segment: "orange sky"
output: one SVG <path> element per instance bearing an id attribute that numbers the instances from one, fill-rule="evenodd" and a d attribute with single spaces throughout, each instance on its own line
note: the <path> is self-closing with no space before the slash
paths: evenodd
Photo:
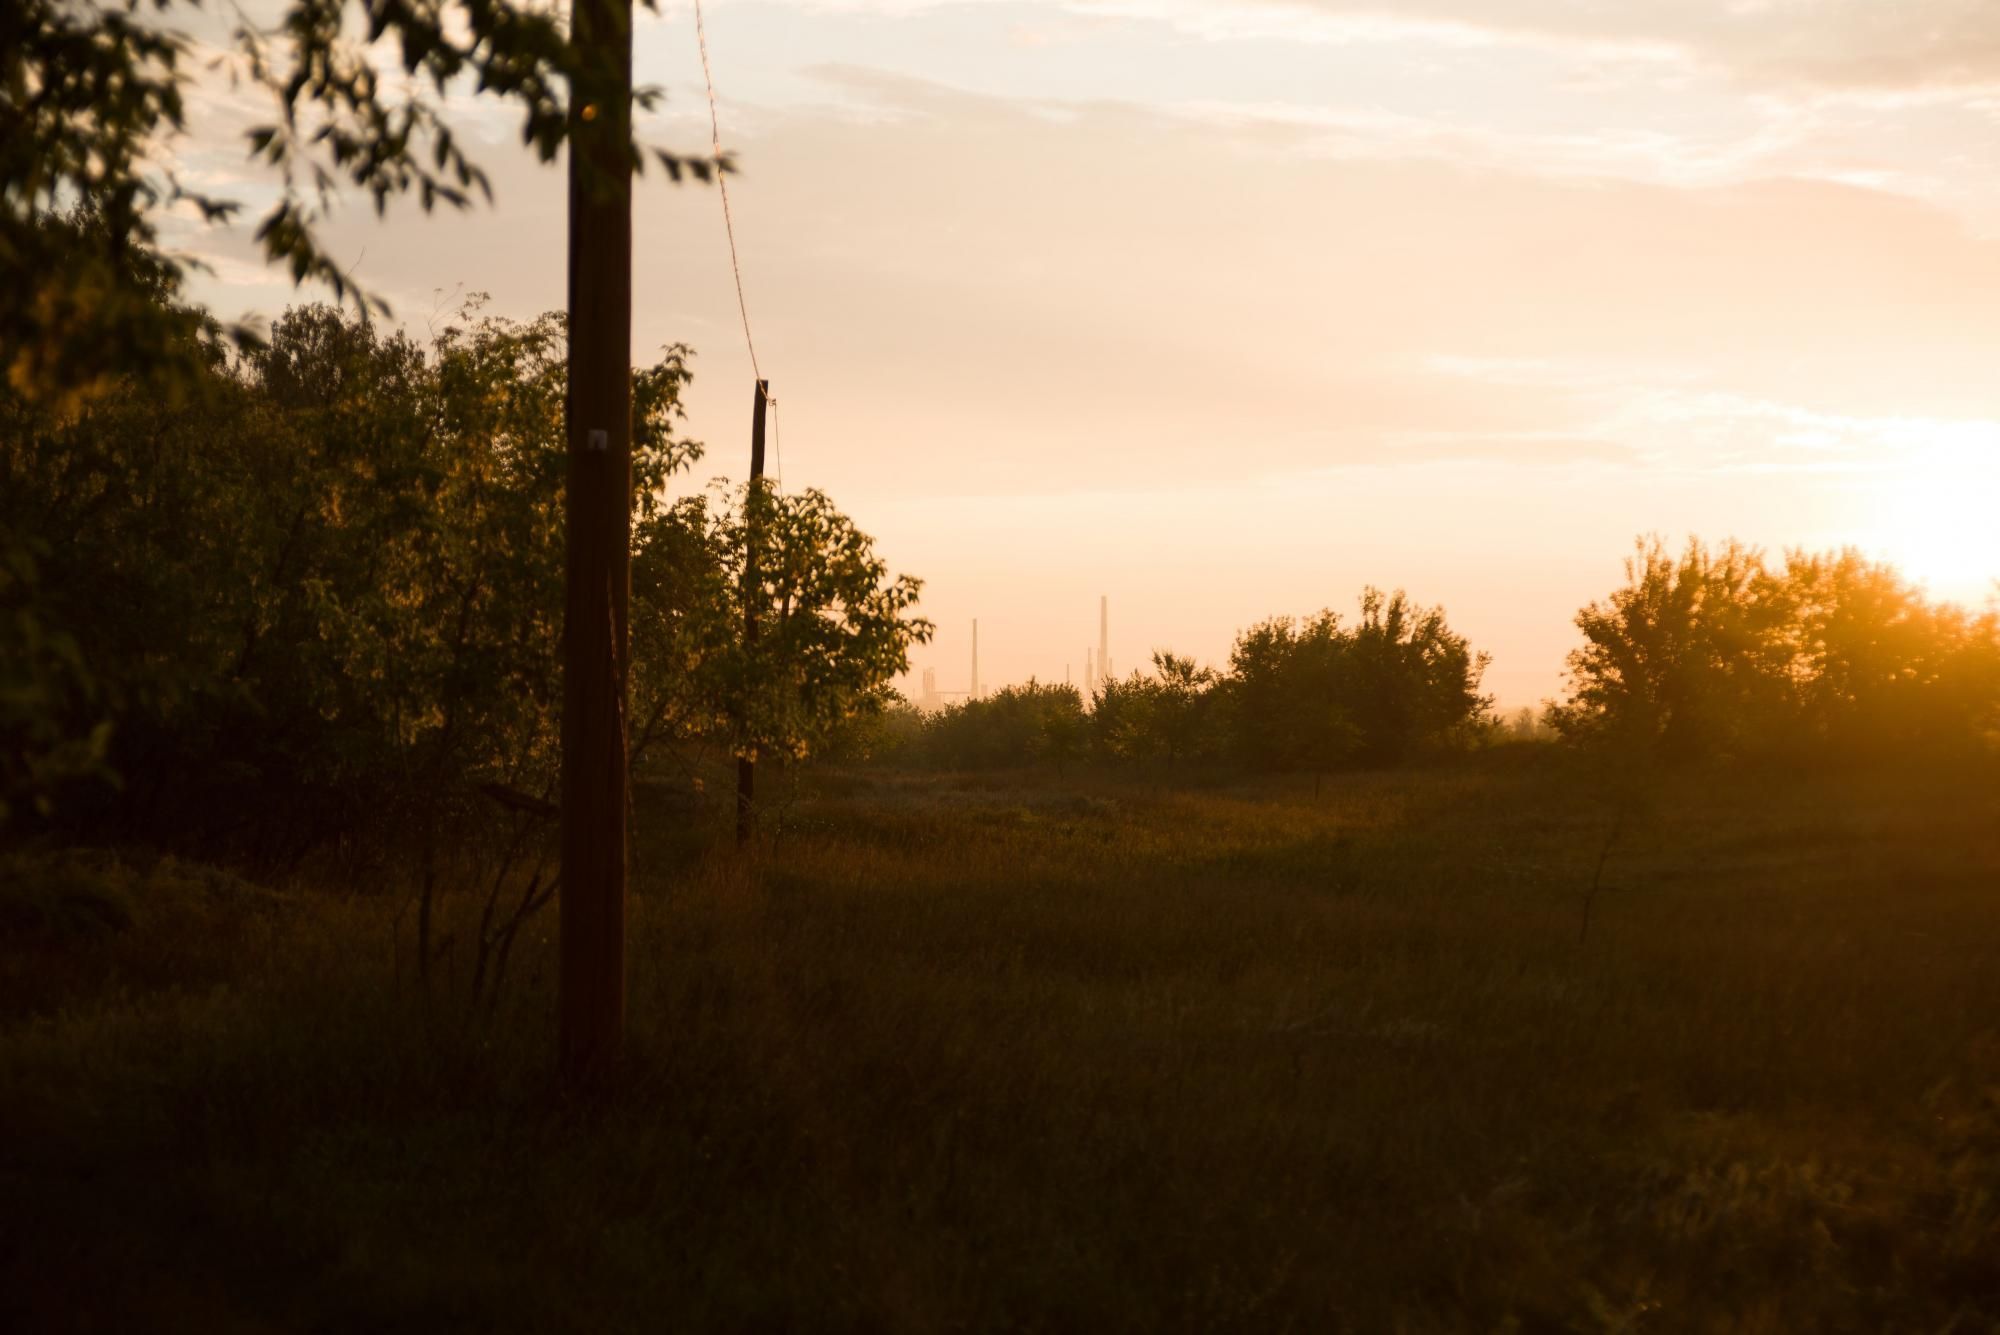
<path id="1" fill-rule="evenodd" d="M 714 4 L 708 14 L 728 142 L 745 167 L 733 188 L 758 353 L 778 399 L 785 482 L 828 488 L 899 568 L 922 575 L 939 639 L 916 660 L 962 688 L 974 615 L 987 685 L 1081 672 L 1100 592 L 1112 596 L 1114 659 L 1123 670 L 1161 646 L 1220 661 L 1236 629 L 1271 613 L 1349 607 L 1363 583 L 1406 587 L 1495 655 L 1488 687 L 1510 704 L 1555 693 L 1576 607 L 1611 588 L 1635 534 L 1734 536 L 1765 545 L 1854 543 L 1907 565 L 1943 595 L 1984 600 L 2000 566 L 2000 289 L 2000 9 L 1974 0 L 1421 0 L 1389 6 L 1334 0 L 821 0 Z M 342 216 L 338 246 L 417 328 L 458 291 L 485 290 L 503 314 L 561 305 L 562 176 L 518 156 L 505 121 L 467 107 L 499 196 L 495 208 L 453 218 Z M 751 386 L 714 193 L 652 181 L 639 203 L 637 341 L 697 346 L 691 431 L 711 447 L 696 480 L 742 472 Z M 671 100 L 648 134 L 699 151 L 707 132 L 689 8 L 670 2 L 640 30 L 639 77 L 666 85 Z M 236 231 L 178 237 L 217 263 L 199 293 L 228 316 L 294 299 Z M 235 136 L 254 113 L 218 87 L 198 100 L 189 174 L 257 200 Z"/>

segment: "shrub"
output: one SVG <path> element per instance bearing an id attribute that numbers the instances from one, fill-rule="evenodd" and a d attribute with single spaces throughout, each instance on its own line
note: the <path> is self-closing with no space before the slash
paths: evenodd
<path id="1" fill-rule="evenodd" d="M 1060 771 L 1081 757 L 1086 730 L 1081 693 L 1071 685 L 1042 684 L 1031 679 L 1026 685 L 1005 688 L 985 697 L 958 702 L 927 719 L 924 728 L 924 755 L 930 764 L 944 768 L 1009 768 L 1048 763 Z"/>

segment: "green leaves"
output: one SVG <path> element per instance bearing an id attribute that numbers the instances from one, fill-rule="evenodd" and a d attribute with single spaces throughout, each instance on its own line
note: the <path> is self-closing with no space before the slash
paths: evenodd
<path id="1" fill-rule="evenodd" d="M 847 721 L 876 705 L 890 680 L 907 669 L 907 649 L 930 638 L 931 623 L 914 615 L 922 583 L 908 576 L 891 576 L 866 536 L 819 490 L 785 495 L 761 488 L 687 498 L 639 527 L 633 571 L 633 717 L 643 725 L 638 745 L 664 738 L 689 739 L 720 734 L 738 754 L 804 759 L 830 740 Z M 752 645 L 743 633 L 745 601 L 756 608 L 760 632 Z M 745 584 L 753 550 L 755 581 Z"/>
<path id="2" fill-rule="evenodd" d="M 116 782 L 105 762 L 112 731 L 96 686 L 73 635 L 53 625 L 41 598 L 40 567 L 50 553 L 46 544 L 0 530 L 0 831 L 19 813 L 30 812 L 44 818 L 53 814 L 59 800 L 81 781 Z"/>
<path id="3" fill-rule="evenodd" d="M 170 296 L 189 262 L 156 253 L 161 210 L 186 204 L 214 223 L 240 212 L 240 204 L 186 186 L 175 172 L 175 145 L 184 130 L 187 40 L 159 22 L 138 17 L 136 0 L 16 0 L 0 9 L 0 262 L 39 287 L 0 308 L 0 361 L 14 390 L 72 408 L 103 388 L 109 374 L 145 363 L 179 374 L 176 331 L 142 318 L 144 303 L 162 294 L 133 276 L 131 256 L 142 255 Z M 360 313 L 387 311 L 384 301 L 355 284 L 321 241 L 321 228 L 346 192 L 364 197 L 379 216 L 405 198 L 427 211 L 492 200 L 491 179 L 467 153 L 445 115 L 446 98 L 464 90 L 502 100 L 518 113 L 522 141 L 544 162 L 555 159 L 570 134 L 570 100 L 596 76 L 553 9 L 501 0 L 288 0 L 271 27 L 244 18 L 233 35 L 230 73 L 268 96 L 272 118 L 245 133 L 249 159 L 277 177 L 278 195 L 258 221 L 254 237 L 266 258 L 300 285 L 316 284 Z M 711 181 L 732 162 L 651 151 L 670 180 Z M 92 220 L 90 249 L 42 245 L 58 215 L 73 211 Z M 200 0 L 151 0 L 153 13 L 165 19 Z M 633 95 L 637 106 L 656 105 L 660 92 L 646 88 Z M 648 154 L 628 143 L 631 165 L 642 170 Z M 382 72 L 383 47 L 393 45 L 392 72 Z M 229 332 L 247 346 L 252 331 Z"/>
<path id="4" fill-rule="evenodd" d="M 383 825 L 411 828 L 483 815 L 482 794 L 498 789 L 544 803 L 555 790 L 561 697 L 567 330 L 559 313 L 522 323 L 485 316 L 476 295 L 423 346 L 329 305 L 292 310 L 274 324 L 265 345 L 233 364 L 207 362 L 186 410 L 164 417 L 131 395 L 106 395 L 73 421 L 0 395 L 0 532 L 68 540 L 75 555 L 43 588 L 51 612 L 35 625 L 63 625 L 72 641 L 35 640 L 34 663 L 87 666 L 120 720 L 108 758 L 133 780 L 127 816 L 174 843 L 222 843 L 259 858 Z M 823 493 L 710 493 L 667 505 L 662 492 L 702 451 L 680 434 L 692 351 L 676 343 L 634 374 L 631 728 L 635 756 L 652 744 L 708 741 L 777 758 L 814 754 L 850 719 L 875 707 L 930 625 L 915 614 L 918 581 L 891 575 L 866 536 Z M 89 740 L 99 719 L 73 693 L 45 711 L 56 741 Z M 10 659 L 9 604 L 0 587 L 0 667 Z M 753 646 L 742 635 L 746 603 L 757 607 L 763 632 Z M 757 579 L 745 585 L 754 529 Z"/>
<path id="5" fill-rule="evenodd" d="M 543 797 L 553 788 L 560 697 L 566 339 L 561 315 L 520 323 L 483 317 L 476 298 L 425 347 L 325 305 L 290 311 L 273 325 L 265 346 L 235 364 L 200 363 L 182 410 L 163 415 L 149 396 L 109 393 L 71 420 L 0 393 L 0 531 L 66 553 L 61 566 L 44 561 L 32 600 L 0 590 L 0 680 L 61 683 L 62 664 L 83 670 L 95 693 L 8 694 L 26 719 L 0 723 L 10 756 L 43 754 L 54 740 L 88 743 L 105 717 L 119 720 L 106 756 L 129 780 L 123 814 L 135 827 L 177 843 L 221 844 L 261 859 L 367 827 L 475 817 L 482 784 Z M 688 351 L 681 347 L 635 374 L 635 478 L 655 490 L 700 452 L 677 434 Z"/>
<path id="6" fill-rule="evenodd" d="M 924 722 L 923 749 L 931 764 L 947 768 L 1021 768 L 1045 762 L 1060 770 L 1083 756 L 1089 728 L 1081 694 L 1074 686 L 1030 681 L 1024 685 L 1006 687 L 981 698 L 964 700 L 930 716 Z"/>
<path id="7" fill-rule="evenodd" d="M 652 155 L 665 171 L 672 182 L 680 183 L 684 173 L 703 183 L 710 183 L 723 173 L 735 173 L 738 169 L 733 155 L 726 152 L 719 157 L 691 157 L 672 154 L 664 150 L 654 149 Z M 634 165 L 643 173 L 644 159 L 642 154 Z"/>

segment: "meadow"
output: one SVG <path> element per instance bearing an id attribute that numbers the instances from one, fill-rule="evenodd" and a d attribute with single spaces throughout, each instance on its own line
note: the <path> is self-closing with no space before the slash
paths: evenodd
<path id="1" fill-rule="evenodd" d="M 616 1092 L 590 1101 L 560 1096 L 550 1078 L 553 917 L 540 919 L 491 1013 L 466 1006 L 462 958 L 417 982 L 400 888 L 272 884 L 133 852 L 17 854 L 0 877 L 0 1322 L 18 1331 L 497 1331 L 669 1329 L 1962 1332 L 2000 1329 L 2000 775 L 1903 769 L 1620 776 L 1549 747 L 1518 746 L 1398 772 L 1153 784 L 1096 775 L 827 772 L 808 777 L 780 835 L 746 859 L 729 850 L 720 814 L 641 784 L 631 926 L 631 1055 Z"/>

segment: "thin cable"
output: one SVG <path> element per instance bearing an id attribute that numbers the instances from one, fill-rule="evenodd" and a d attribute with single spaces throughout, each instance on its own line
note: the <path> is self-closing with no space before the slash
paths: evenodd
<path id="1" fill-rule="evenodd" d="M 711 115 L 712 148 L 731 258 L 736 291 L 747 346 L 755 375 L 759 382 L 763 380 L 755 350 L 747 308 L 727 183 L 727 174 L 723 169 L 723 153 L 720 139 L 717 100 L 700 0 L 694 0 L 693 5 L 697 35 Z"/>

